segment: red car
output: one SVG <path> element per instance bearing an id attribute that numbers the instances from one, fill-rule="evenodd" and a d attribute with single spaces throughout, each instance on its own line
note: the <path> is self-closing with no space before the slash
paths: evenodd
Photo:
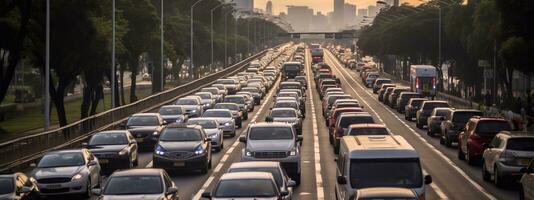
<path id="1" fill-rule="evenodd" d="M 483 153 L 486 149 L 483 144 L 490 143 L 494 136 L 501 131 L 511 131 L 511 127 L 508 121 L 502 118 L 494 117 L 487 117 L 473 116 L 467 123 L 465 127 L 458 137 L 458 158 L 461 160 L 465 160 L 471 165 L 480 159 Z"/>
<path id="2" fill-rule="evenodd" d="M 330 111 L 334 102 L 338 99 L 351 99 L 353 98 L 349 95 L 345 94 L 333 94 L 331 95 L 325 96 L 322 103 L 323 113 L 325 117 L 327 117 L 326 114 L 330 113 Z"/>
<path id="3" fill-rule="evenodd" d="M 339 115 L 346 112 L 364 112 L 362 108 L 358 107 L 347 107 L 345 108 L 338 108 L 334 110 L 331 111 L 326 121 L 326 125 L 331 128 L 334 126 Z"/>
<path id="4" fill-rule="evenodd" d="M 373 117 L 369 113 L 361 111 L 363 112 L 344 112 L 337 116 L 337 119 L 333 125 L 330 130 L 330 138 L 329 136 L 330 141 L 333 145 L 334 149 L 334 153 L 338 154 L 340 145 L 340 141 L 343 136 L 347 135 L 347 131 L 349 127 L 354 124 L 362 124 L 375 123 Z"/>

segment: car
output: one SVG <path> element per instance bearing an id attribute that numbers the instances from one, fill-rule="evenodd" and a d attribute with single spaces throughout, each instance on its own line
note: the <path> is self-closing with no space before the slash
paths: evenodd
<path id="1" fill-rule="evenodd" d="M 300 82 L 292 81 L 285 81 L 280 83 L 277 91 L 284 89 L 298 89 L 303 91 L 303 92 L 307 89 L 305 88 L 304 88 Z"/>
<path id="2" fill-rule="evenodd" d="M 350 112 L 364 112 L 362 108 L 360 107 L 350 107 L 346 108 L 337 108 L 336 110 L 332 110 L 327 116 L 328 116 L 326 122 L 325 120 L 326 126 L 328 126 L 330 128 L 332 126 L 337 122 L 338 116 L 340 116 L 340 114 Z"/>
<path id="3" fill-rule="evenodd" d="M 519 194 L 520 200 L 530 200 L 534 199 L 534 159 L 532 159 L 527 167 L 523 168 L 519 171 L 523 173 L 522 177 L 520 181 Z"/>
<path id="4" fill-rule="evenodd" d="M 254 110 L 255 106 L 254 99 L 251 94 L 252 93 L 241 91 L 239 92 L 237 92 L 236 95 L 240 95 L 244 97 L 247 109 L 248 112 L 252 112 Z"/>
<path id="5" fill-rule="evenodd" d="M 427 120 L 427 135 L 429 136 L 433 136 L 436 134 L 441 133 L 441 123 L 445 120 L 446 116 L 450 114 L 454 109 L 455 108 L 434 108 Z"/>
<path id="6" fill-rule="evenodd" d="M 324 115 L 325 117 L 329 117 L 327 115 L 327 113 L 330 113 L 330 109 L 331 109 L 334 102 L 339 99 L 352 99 L 352 96 L 348 95 L 349 94 L 345 94 L 339 95 L 341 94 L 336 94 L 334 95 L 326 96 L 325 99 L 324 98 L 322 104 Z"/>
<path id="7" fill-rule="evenodd" d="M 186 110 L 186 114 L 190 117 L 192 118 L 194 117 L 198 117 L 202 115 L 203 111 L 204 111 L 202 101 L 201 103 L 201 98 L 197 96 L 190 96 L 186 97 L 183 97 L 178 99 L 174 104 L 177 105 L 184 106 L 182 107 Z"/>
<path id="8" fill-rule="evenodd" d="M 484 143 L 485 150 L 482 156 L 483 160 L 482 174 L 485 181 L 489 181 L 493 180 L 496 186 L 501 187 L 512 184 L 515 184 L 522 177 L 521 169 L 528 166 L 529 162 L 534 158 L 534 134 L 531 132 L 518 132 L 502 131 L 494 136 L 490 143 Z"/>
<path id="9" fill-rule="evenodd" d="M 422 129 L 423 129 L 426 124 L 427 126 L 427 120 L 434 108 L 450 108 L 448 102 L 444 101 L 430 100 L 426 100 L 428 101 L 423 101 L 419 109 L 416 113 L 416 127 Z"/>
<path id="10" fill-rule="evenodd" d="M 279 162 L 267 161 L 252 161 L 250 162 L 240 162 L 234 163 L 228 168 L 227 173 L 244 172 L 266 172 L 271 173 L 276 183 L 277 187 L 281 191 L 287 191 L 288 195 L 284 196 L 283 199 L 286 200 L 292 199 L 293 192 L 293 188 L 296 187 L 296 182 L 290 179 L 285 171 Z"/>
<path id="11" fill-rule="evenodd" d="M 223 131 L 219 124 L 220 124 L 217 118 L 208 118 L 202 117 L 200 118 L 196 118 L 189 121 L 188 120 L 188 124 L 193 125 L 200 125 L 206 133 L 207 137 L 211 139 L 212 148 L 216 152 L 220 152 L 224 147 Z"/>
<path id="12" fill-rule="evenodd" d="M 406 112 L 405 111 L 406 106 L 411 98 L 421 98 L 422 96 L 418 93 L 413 92 L 409 92 L 405 91 L 407 92 L 402 92 L 400 93 L 398 99 L 397 97 L 396 108 L 397 112 L 402 113 Z"/>
<path id="13" fill-rule="evenodd" d="M 387 199 L 410 200 L 419 200 L 417 193 L 414 189 L 405 188 L 389 187 L 372 187 L 368 188 L 359 189 L 354 192 L 355 195 L 348 198 L 351 200 L 383 200 Z"/>
<path id="14" fill-rule="evenodd" d="M 378 95 L 378 101 L 383 102 L 384 98 L 385 90 L 386 92 L 387 88 L 394 87 L 396 87 L 396 84 L 391 84 L 387 83 L 389 84 L 384 83 L 378 91 L 377 93 Z"/>
<path id="15" fill-rule="evenodd" d="M 231 137 L 233 137 L 236 135 L 236 131 L 237 127 L 239 128 L 243 127 L 241 123 L 236 123 L 232 113 L 229 109 L 210 109 L 205 112 L 202 117 L 205 118 L 212 118 L 217 120 L 219 124 L 219 125 L 223 131 L 223 133 L 225 133 Z"/>
<path id="16" fill-rule="evenodd" d="M 267 116 L 265 121 L 268 122 L 285 122 L 290 124 L 293 125 L 298 135 L 302 135 L 302 115 L 297 109 L 291 108 L 275 108 L 271 110 L 270 111 Z"/>
<path id="17" fill-rule="evenodd" d="M 447 115 L 441 123 L 441 127 L 440 144 L 444 144 L 448 147 L 451 147 L 453 142 L 458 142 L 458 136 L 463 128 L 464 128 L 469 119 L 474 116 L 481 116 L 484 114 L 480 110 L 466 109 L 455 109 Z"/>
<path id="18" fill-rule="evenodd" d="M 220 103 L 222 101 L 223 97 L 224 91 L 222 91 L 215 87 L 205 87 L 200 90 L 200 92 L 210 92 L 215 100 L 215 103 Z"/>
<path id="19" fill-rule="evenodd" d="M 365 79 L 365 83 L 364 81 L 365 86 L 370 88 L 373 87 L 373 84 L 376 79 L 379 78 L 379 74 L 375 72 L 376 73 L 368 73 Z"/>
<path id="20" fill-rule="evenodd" d="M 347 131 L 350 125 L 357 124 L 363 124 L 374 123 L 374 119 L 369 113 L 363 112 L 355 112 L 349 111 L 347 112 L 340 113 L 335 122 L 331 127 L 330 132 L 330 141 L 334 148 L 334 152 L 336 155 L 339 151 L 339 147 L 340 141 L 343 136 L 347 135 Z"/>
<path id="21" fill-rule="evenodd" d="M 17 172 L 17 173 L 8 174 L 4 174 L 0 175 L 0 199 L 7 200 L 34 200 L 39 198 L 39 191 L 35 183 L 30 180 L 24 173 Z"/>
<path id="22" fill-rule="evenodd" d="M 397 107 L 397 99 L 398 99 L 401 92 L 406 92 L 410 91 L 410 88 L 395 88 L 389 96 L 388 104 L 391 108 L 396 109 Z"/>
<path id="23" fill-rule="evenodd" d="M 376 78 L 374 82 L 372 88 L 373 86 L 373 93 L 378 93 L 378 91 L 381 87 L 383 83 L 384 84 L 392 83 L 391 79 L 383 78 Z"/>
<path id="24" fill-rule="evenodd" d="M 370 123 L 365 123 L 361 124 L 352 124 L 347 128 L 347 132 L 346 135 L 356 136 L 361 135 L 389 135 L 391 134 L 387 128 L 384 124 Z"/>
<path id="25" fill-rule="evenodd" d="M 260 105 L 261 101 L 261 100 L 263 97 L 260 90 L 258 88 L 254 87 L 245 87 L 240 91 L 249 92 L 251 94 L 254 100 L 255 105 Z"/>
<path id="26" fill-rule="evenodd" d="M 197 92 L 193 95 L 200 97 L 201 99 L 201 103 L 204 110 L 205 110 L 209 109 L 213 107 L 215 103 L 215 96 L 214 98 L 211 92 Z"/>
<path id="27" fill-rule="evenodd" d="M 300 110 L 301 107 L 297 101 L 287 100 L 280 100 L 275 102 L 272 108 L 292 108 L 298 110 L 299 112 L 303 117 L 304 119 L 304 115 L 302 111 L 303 110 Z"/>
<path id="28" fill-rule="evenodd" d="M 303 106 L 298 109 L 303 109 L 303 107 L 305 104 L 305 99 L 304 97 L 299 95 L 299 92 L 285 91 L 288 89 L 284 89 L 275 96 L 278 97 L 292 97 L 296 98 L 299 103 L 300 104 L 298 105 Z"/>
<path id="29" fill-rule="evenodd" d="M 494 136 L 501 131 L 511 131 L 511 126 L 508 121 L 504 119 L 499 117 L 483 116 L 474 116 L 466 123 L 465 127 L 458 137 L 458 158 L 461 160 L 466 160 L 468 164 L 472 165 L 479 161 L 486 147 L 482 144 L 486 143 L 490 143 Z"/>
<path id="30" fill-rule="evenodd" d="M 303 87 L 307 87 L 307 77 L 305 76 L 296 76 L 295 79 L 295 81 L 297 81 L 301 83 Z"/>
<path id="31" fill-rule="evenodd" d="M 223 99 L 224 97 L 224 96 L 228 95 L 228 90 L 227 90 L 225 85 L 221 84 L 213 84 L 209 87 L 217 87 L 215 88 L 219 89 L 219 94 L 220 94 Z"/>
<path id="32" fill-rule="evenodd" d="M 233 103 L 217 103 L 214 107 L 214 109 L 226 109 L 230 110 L 234 119 L 236 126 L 240 128 L 242 127 L 242 122 L 245 118 L 245 115 L 248 116 L 248 114 L 247 112 L 243 112 L 237 104 Z"/>
<path id="33" fill-rule="evenodd" d="M 29 165 L 35 168 L 31 171 L 30 180 L 36 184 L 40 192 L 40 196 L 44 196 L 73 195 L 73 194 L 80 195 L 87 197 L 91 197 L 91 189 L 95 188 L 101 185 L 102 180 L 100 175 L 101 169 L 97 158 L 92 155 L 91 152 L 83 148 L 81 149 L 74 149 L 51 151 L 45 153 L 43 157 L 39 160 L 37 164 L 33 163 Z"/>
<path id="34" fill-rule="evenodd" d="M 107 180 L 105 186 L 101 188 L 92 189 L 92 193 L 100 199 L 104 200 L 111 199 L 118 199 L 141 200 L 151 199 L 164 200 L 179 200 L 178 188 L 164 169 L 144 168 L 142 169 L 132 169 L 114 172 Z"/>
<path id="35" fill-rule="evenodd" d="M 140 148 L 152 148 L 160 134 L 162 129 L 167 123 L 162 117 L 159 113 L 137 113 L 129 117 L 126 122 L 125 127 L 134 137 L 137 143 Z"/>
<path id="36" fill-rule="evenodd" d="M 334 191 L 337 199 L 341 199 L 348 200 L 354 195 L 355 189 L 360 189 L 376 187 L 398 187 L 411 189 L 415 190 L 418 199 L 425 199 L 426 189 L 426 185 L 432 184 L 432 177 L 423 173 L 420 157 L 414 148 L 401 135 L 367 135 L 365 136 L 344 136 L 341 140 L 341 145 L 339 155 L 336 160 L 336 181 L 334 187 Z"/>
<path id="37" fill-rule="evenodd" d="M 220 84 L 224 85 L 224 86 L 227 90 L 228 91 L 228 95 L 232 95 L 238 92 L 240 89 L 241 88 L 239 82 L 235 79 L 229 78 L 225 78 L 223 79 L 217 79 L 215 82 L 215 84 Z"/>
<path id="38" fill-rule="evenodd" d="M 416 114 L 420 107 L 423 102 L 427 100 L 428 99 L 422 98 L 411 98 L 405 107 L 405 111 L 404 115 L 406 120 L 411 121 L 416 117 Z"/>
<path id="39" fill-rule="evenodd" d="M 243 119 L 246 120 L 248 119 L 248 114 L 249 110 L 246 99 L 243 95 L 228 95 L 224 98 L 223 102 L 226 103 L 234 103 L 238 105 L 243 114 L 244 114 Z"/>
<path id="40" fill-rule="evenodd" d="M 226 173 L 221 176 L 213 188 L 212 192 L 205 192 L 201 194 L 201 197 L 213 200 L 242 199 L 255 199 L 278 200 L 288 195 L 289 191 L 280 191 L 271 173 L 265 172 L 235 172 L 233 173 Z"/>
<path id="41" fill-rule="evenodd" d="M 165 105 L 161 107 L 160 107 L 158 111 L 158 112 L 161 116 L 166 122 L 171 123 L 175 122 L 180 123 L 187 122 L 188 118 L 189 118 L 183 106 L 177 105 Z"/>
<path id="42" fill-rule="evenodd" d="M 242 151 L 241 161 L 276 161 L 280 162 L 290 177 L 298 184 L 300 184 L 301 176 L 300 146 L 302 141 L 302 136 L 298 136 L 292 125 L 286 123 L 276 122 L 261 122 L 249 125 L 246 135 L 240 136 L 239 141 L 246 144 Z"/>
<path id="43" fill-rule="evenodd" d="M 115 169 L 132 168 L 138 164 L 138 146 L 136 141 L 129 131 L 125 130 L 111 130 L 109 131 L 105 131 L 99 132 L 91 136 L 87 143 L 82 143 L 82 147 L 87 148 L 94 156 L 98 158 L 99 163 L 103 169 Z"/>
<path id="44" fill-rule="evenodd" d="M 206 174 L 211 167 L 212 163 L 212 156 L 211 152 L 212 148 L 211 144 L 211 140 L 207 135 L 201 126 L 197 125 L 175 124 L 169 124 L 162 132 L 161 136 L 158 141 L 152 155 L 153 159 L 153 168 L 161 168 L 169 170 L 200 170 L 201 174 Z"/>
<path id="45" fill-rule="evenodd" d="M 382 103 L 386 104 L 384 105 L 389 105 L 389 96 L 392 94 L 393 90 L 399 88 L 397 87 L 387 87 L 389 88 L 385 89 L 383 96 Z"/>

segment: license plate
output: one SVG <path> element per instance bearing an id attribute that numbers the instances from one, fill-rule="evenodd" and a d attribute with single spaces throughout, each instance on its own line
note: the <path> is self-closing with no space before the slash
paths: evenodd
<path id="1" fill-rule="evenodd" d="M 423 90 L 424 92 L 428 92 L 429 88 L 429 86 L 425 84 L 424 86 L 423 84 Z"/>
<path id="2" fill-rule="evenodd" d="M 101 164 L 105 164 L 109 163 L 109 160 L 107 159 L 99 159 L 99 163 Z"/>
<path id="3" fill-rule="evenodd" d="M 520 162 L 521 165 L 528 165 L 530 160 L 526 159 L 521 159 Z"/>
<path id="4" fill-rule="evenodd" d="M 137 138 L 135 139 L 137 143 L 139 143 L 143 142 L 144 139 L 142 138 Z"/>
<path id="5" fill-rule="evenodd" d="M 51 185 L 46 185 L 46 188 L 52 189 L 56 189 L 61 187 L 61 185 L 59 184 L 49 184 Z"/>
<path id="6" fill-rule="evenodd" d="M 182 167 L 186 165 L 185 164 L 183 161 L 176 161 L 178 162 L 174 162 L 174 166 L 178 167 Z"/>

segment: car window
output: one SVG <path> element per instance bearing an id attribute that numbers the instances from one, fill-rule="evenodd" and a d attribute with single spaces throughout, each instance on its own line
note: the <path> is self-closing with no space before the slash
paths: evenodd
<path id="1" fill-rule="evenodd" d="M 492 143 L 490 143 L 492 147 L 496 148 L 500 147 L 502 141 L 500 137 L 494 137 L 491 142 Z"/>
<path id="2" fill-rule="evenodd" d="M 198 141 L 202 140 L 201 132 L 199 130 L 191 128 L 165 128 L 162 132 L 160 137 L 159 140 L 162 141 Z"/>
<path id="3" fill-rule="evenodd" d="M 174 104 L 179 105 L 198 105 L 198 104 L 197 100 L 193 99 L 180 99 Z"/>
<path id="4" fill-rule="evenodd" d="M 194 95 L 201 97 L 201 99 L 211 99 L 211 96 L 208 94 L 201 94 L 203 93 L 199 94 L 198 93 Z"/>
<path id="5" fill-rule="evenodd" d="M 40 168 L 60 167 L 73 166 L 80 166 L 85 164 L 85 161 L 82 155 L 82 153 L 76 152 L 72 153 L 54 153 L 45 155 L 40 161 L 37 166 Z"/>
<path id="6" fill-rule="evenodd" d="M 1 177 L 0 180 L 0 194 L 6 194 L 14 192 L 14 187 L 13 178 L 11 177 Z"/>
<path id="7" fill-rule="evenodd" d="M 381 187 L 392 187 L 415 188 L 422 186 L 422 173 L 420 164 L 418 159 L 409 159 L 403 158 L 401 159 L 352 159 L 350 163 L 350 174 L 349 174 L 351 186 L 354 188 Z"/>
<path id="8" fill-rule="evenodd" d="M 291 128 L 287 127 L 251 127 L 249 133 L 249 139 L 254 140 L 284 140 L 293 139 L 293 134 Z"/>
<path id="9" fill-rule="evenodd" d="M 354 124 L 365 124 L 374 123 L 374 119 L 370 116 L 346 116 L 348 117 L 343 117 L 340 119 L 339 126 L 341 128 L 346 128 L 351 125 Z"/>
<path id="10" fill-rule="evenodd" d="M 482 112 L 454 112 L 454 113 L 452 117 L 452 121 L 458 123 L 466 123 L 471 117 L 476 116 L 481 116 L 482 114 Z"/>
<path id="11" fill-rule="evenodd" d="M 276 117 L 297 117 L 295 110 L 287 110 L 283 109 L 285 110 L 272 110 L 271 113 L 271 117 L 275 118 Z"/>
<path id="12" fill-rule="evenodd" d="M 213 120 L 202 120 L 190 119 L 188 122 L 188 124 L 199 125 L 203 127 L 201 128 L 208 129 L 213 129 L 217 128 L 217 121 Z"/>
<path id="13" fill-rule="evenodd" d="M 476 127 L 476 133 L 481 136 L 493 136 L 497 133 L 501 131 L 511 131 L 511 127 L 507 121 L 499 120 L 486 120 L 484 121 L 479 121 L 479 122 Z"/>
<path id="14" fill-rule="evenodd" d="M 262 168 L 256 167 L 254 168 L 240 168 L 230 169 L 229 172 L 267 172 L 272 174 L 278 187 L 282 187 L 283 185 L 283 183 L 282 174 L 281 174 L 279 169 L 277 168 Z"/>
<path id="15" fill-rule="evenodd" d="M 506 149 L 510 150 L 521 151 L 534 151 L 534 138 L 509 138 L 506 145 Z"/>
<path id="16" fill-rule="evenodd" d="M 213 196 L 219 198 L 227 198 L 236 197 L 234 198 L 243 197 L 272 197 L 276 196 L 276 189 L 274 185 L 271 180 L 265 179 L 256 180 L 252 179 L 247 179 L 243 180 L 222 180 L 218 185 L 215 191 Z"/>
<path id="17" fill-rule="evenodd" d="M 226 111 L 207 110 L 202 116 L 205 117 L 214 117 L 218 118 L 216 117 L 225 118 L 231 118 L 232 116 L 232 114 L 230 112 Z"/>
<path id="18" fill-rule="evenodd" d="M 158 111 L 159 114 L 164 115 L 178 115 L 183 114 L 183 111 L 181 107 L 161 107 Z"/>
<path id="19" fill-rule="evenodd" d="M 243 97 L 225 97 L 224 100 L 225 103 L 231 103 L 244 104 L 245 102 L 245 98 Z"/>
<path id="20" fill-rule="evenodd" d="M 100 133 L 102 134 L 97 134 L 91 137 L 91 138 L 88 144 L 91 145 L 119 145 L 128 144 L 128 140 L 125 134 L 123 133 Z"/>
<path id="21" fill-rule="evenodd" d="M 431 111 L 435 108 L 442 107 L 449 107 L 449 105 L 447 103 L 443 102 L 435 102 L 431 103 L 425 103 L 423 107 L 423 110 L 427 111 Z"/>
<path id="22" fill-rule="evenodd" d="M 239 107 L 237 105 L 225 104 L 216 104 L 214 107 L 214 109 L 224 109 L 235 110 L 239 110 Z"/>
<path id="23" fill-rule="evenodd" d="M 159 125 L 159 119 L 155 116 L 133 116 L 128 119 L 127 126 L 155 126 Z"/>
<path id="24" fill-rule="evenodd" d="M 107 183 L 105 188 L 103 192 L 104 195 L 120 195 L 143 194 L 158 194 L 163 193 L 163 187 L 162 182 L 160 176 L 120 176 L 118 177 L 111 177 Z"/>
<path id="25" fill-rule="evenodd" d="M 356 136 L 361 135 L 389 135 L 389 133 L 387 129 L 385 128 L 353 128 L 355 129 L 351 129 L 349 133 L 347 134 Z"/>

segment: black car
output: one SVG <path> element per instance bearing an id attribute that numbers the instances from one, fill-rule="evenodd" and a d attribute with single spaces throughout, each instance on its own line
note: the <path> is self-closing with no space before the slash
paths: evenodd
<path id="1" fill-rule="evenodd" d="M 411 121 L 416 117 L 416 113 L 424 100 L 425 101 L 428 99 L 422 98 L 411 98 L 405 107 L 405 114 L 404 112 L 405 118 L 406 120 Z"/>
<path id="2" fill-rule="evenodd" d="M 467 123 L 471 117 L 476 116 L 482 116 L 484 113 L 478 110 L 461 109 L 457 109 L 447 114 L 441 124 L 440 143 L 445 145 L 448 147 L 452 146 L 452 143 L 458 141 L 458 137 L 460 133 Z"/>
<path id="3" fill-rule="evenodd" d="M 109 131 L 100 132 L 94 135 L 90 138 L 88 143 L 83 143 L 82 146 L 90 151 L 96 157 L 97 157 L 102 168 L 107 169 L 114 169 L 131 168 L 138 165 L 138 147 L 136 141 L 129 131 L 125 130 L 113 130 Z"/>
<path id="4" fill-rule="evenodd" d="M 211 140 L 204 131 L 202 127 L 199 125 L 171 124 L 164 128 L 153 152 L 153 168 L 162 168 L 172 170 L 177 170 L 181 169 L 190 170 L 199 170 L 205 175 L 211 167 L 212 161 L 212 157 L 211 152 L 212 148 L 211 144 Z"/>
<path id="5" fill-rule="evenodd" d="M 0 199 L 5 200 L 29 200 L 38 199 L 39 191 L 37 187 L 25 174 L 21 173 L 10 174 L 0 175 Z"/>
<path id="6" fill-rule="evenodd" d="M 140 147 L 147 147 L 151 149 L 155 143 L 156 143 L 162 129 L 167 123 L 162 117 L 159 113 L 139 113 L 133 115 L 129 117 L 124 127 L 129 130 L 132 135 L 135 139 Z"/>
<path id="7" fill-rule="evenodd" d="M 421 98 L 422 96 L 421 94 L 414 92 L 401 92 L 398 98 L 397 97 L 396 108 L 397 112 L 402 113 L 406 112 L 405 111 L 405 107 L 411 98 Z"/>
<path id="8" fill-rule="evenodd" d="M 448 103 L 445 101 L 439 101 L 431 100 L 433 101 L 428 100 L 427 101 L 423 101 L 419 109 L 416 113 L 416 127 L 417 127 L 421 129 L 427 124 L 427 120 L 430 115 L 434 109 L 435 108 L 442 108 L 442 107 L 446 108 L 450 107 Z"/>

